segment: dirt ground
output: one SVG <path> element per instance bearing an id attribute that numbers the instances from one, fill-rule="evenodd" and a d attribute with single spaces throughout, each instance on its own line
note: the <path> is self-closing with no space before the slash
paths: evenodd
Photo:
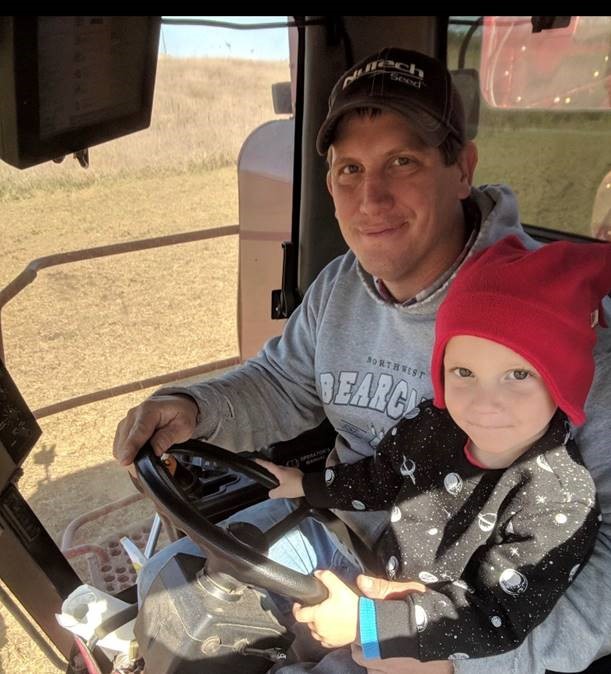
<path id="1" fill-rule="evenodd" d="M 3 309 L 2 318 L 6 364 L 30 407 L 34 409 L 80 394 L 237 355 L 236 312 L 237 280 L 237 237 L 233 236 L 205 242 L 187 244 L 43 270 L 33 284 Z M 0 287 L 4 286 L 33 258 L 61 251 L 237 223 L 235 168 L 92 187 L 69 194 L 45 195 L 3 204 L 3 226 L 1 248 L 12 253 L 0 273 Z M 67 525 L 77 516 L 134 492 L 126 474 L 112 461 L 112 443 L 117 422 L 152 390 L 143 390 L 39 419 L 43 434 L 25 463 L 19 488 L 58 544 Z M 46 674 L 59 671 L 48 661 L 6 609 L 0 605 L 0 674 L 31 672 Z M 77 532 L 74 543 L 95 543 L 110 532 L 152 516 L 150 503 L 143 501 L 86 525 Z M 86 576 L 85 557 L 73 560 L 77 571 Z"/>

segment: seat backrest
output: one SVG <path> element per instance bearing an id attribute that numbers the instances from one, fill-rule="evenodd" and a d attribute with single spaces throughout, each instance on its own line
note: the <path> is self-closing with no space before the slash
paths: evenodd
<path id="1" fill-rule="evenodd" d="M 282 270 L 282 253 L 281 242 L 291 239 L 292 184 L 294 123 L 293 118 L 270 121 L 260 126 L 251 133 L 243 144 L 238 159 L 239 232 L 238 333 L 241 360 L 254 356 L 268 338 L 281 332 L 285 321 L 271 319 L 271 292 L 280 285 Z"/>

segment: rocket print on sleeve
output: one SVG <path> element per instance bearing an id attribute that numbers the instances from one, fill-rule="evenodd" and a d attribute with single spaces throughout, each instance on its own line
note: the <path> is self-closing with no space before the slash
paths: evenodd
<path id="1" fill-rule="evenodd" d="M 400 474 L 405 478 L 411 479 L 412 483 L 416 486 L 416 480 L 414 474 L 416 470 L 416 463 L 411 459 L 408 460 L 403 454 L 403 461 L 400 468 Z"/>

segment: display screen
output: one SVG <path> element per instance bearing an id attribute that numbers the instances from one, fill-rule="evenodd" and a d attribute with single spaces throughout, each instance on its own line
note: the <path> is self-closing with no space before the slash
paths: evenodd
<path id="1" fill-rule="evenodd" d="M 124 16 L 43 16 L 37 17 L 2 17 L 0 64 L 0 79 L 2 90 L 0 98 L 0 158 L 22 169 L 147 127 L 150 123 L 159 37 L 160 17 Z"/>

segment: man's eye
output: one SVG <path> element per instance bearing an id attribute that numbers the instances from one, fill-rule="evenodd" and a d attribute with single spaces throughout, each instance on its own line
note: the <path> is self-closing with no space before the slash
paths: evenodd
<path id="1" fill-rule="evenodd" d="M 349 164 L 349 165 L 342 166 L 339 170 L 339 174 L 342 175 L 350 175 L 354 174 L 358 172 L 359 168 L 357 165 L 353 164 Z"/>
<path id="2" fill-rule="evenodd" d="M 517 380 L 521 381 L 526 379 L 530 376 L 532 376 L 532 373 L 530 371 L 522 369 L 517 369 L 508 373 L 508 378 L 510 379 Z"/>
<path id="3" fill-rule="evenodd" d="M 415 161 L 411 158 L 406 156 L 400 156 L 393 159 L 393 163 L 398 166 L 408 166 L 412 165 Z"/>
<path id="4" fill-rule="evenodd" d="M 473 375 L 472 371 L 467 368 L 460 367 L 456 367 L 452 371 L 457 377 L 462 378 L 468 378 L 473 376 Z"/>

